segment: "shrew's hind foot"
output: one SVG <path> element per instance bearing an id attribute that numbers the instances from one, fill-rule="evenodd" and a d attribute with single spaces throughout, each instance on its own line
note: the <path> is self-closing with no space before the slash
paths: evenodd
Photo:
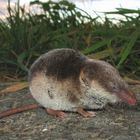
<path id="1" fill-rule="evenodd" d="M 91 111 L 86 111 L 82 108 L 78 108 L 77 112 L 84 117 L 95 117 L 96 115 L 96 113 Z"/>
<path id="2" fill-rule="evenodd" d="M 46 109 L 47 113 L 52 116 L 59 117 L 57 118 L 62 118 L 66 117 L 66 113 L 62 112 L 62 111 L 50 109 L 48 109 L 50 108 Z"/>

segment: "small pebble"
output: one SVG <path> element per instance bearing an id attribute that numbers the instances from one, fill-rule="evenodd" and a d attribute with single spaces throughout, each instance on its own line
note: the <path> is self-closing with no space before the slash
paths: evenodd
<path id="1" fill-rule="evenodd" d="M 43 132 L 44 132 L 48 130 L 48 128 L 47 123 L 45 127 L 42 131 Z"/>

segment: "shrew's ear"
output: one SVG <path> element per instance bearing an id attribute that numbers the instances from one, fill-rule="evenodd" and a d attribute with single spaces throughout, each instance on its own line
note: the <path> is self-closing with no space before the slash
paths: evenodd
<path id="1" fill-rule="evenodd" d="M 85 70 L 81 70 L 79 78 L 80 82 L 83 83 L 86 87 L 88 85 L 89 87 L 89 81 L 90 83 L 89 79 L 84 71 Z"/>

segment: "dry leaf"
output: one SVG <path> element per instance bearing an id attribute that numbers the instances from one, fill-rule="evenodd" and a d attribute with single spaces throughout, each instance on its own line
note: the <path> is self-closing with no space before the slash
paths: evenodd
<path id="1" fill-rule="evenodd" d="M 11 85 L 0 91 L 0 93 L 9 93 L 18 91 L 27 87 L 28 87 L 29 83 L 27 82 L 19 82 L 19 83 L 12 85 Z"/>
<path id="2" fill-rule="evenodd" d="M 135 80 L 128 77 L 124 77 L 124 79 L 127 83 L 132 85 L 139 84 L 140 84 L 140 81 L 139 80 Z"/>

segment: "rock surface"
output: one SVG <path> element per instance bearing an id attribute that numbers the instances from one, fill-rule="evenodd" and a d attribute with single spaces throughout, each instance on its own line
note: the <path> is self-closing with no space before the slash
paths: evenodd
<path id="1" fill-rule="evenodd" d="M 97 113 L 96 117 L 90 118 L 84 118 L 78 114 L 74 113 L 67 113 L 67 117 L 63 119 L 54 118 L 46 114 L 45 110 L 41 108 L 36 109 L 16 114 L 7 117 L 0 120 L 0 140 L 58 140 L 92 140 L 90 139 L 99 140 L 140 140 L 140 85 L 135 85 L 137 86 L 132 86 L 132 89 L 136 94 L 138 100 L 138 104 L 132 107 L 122 104 L 111 106 L 107 106 L 105 109 L 96 111 Z M 8 109 L 17 107 L 33 103 L 37 103 L 32 98 L 29 93 L 29 89 L 25 89 L 19 92 L 7 94 L 0 94 L 0 112 Z"/>

